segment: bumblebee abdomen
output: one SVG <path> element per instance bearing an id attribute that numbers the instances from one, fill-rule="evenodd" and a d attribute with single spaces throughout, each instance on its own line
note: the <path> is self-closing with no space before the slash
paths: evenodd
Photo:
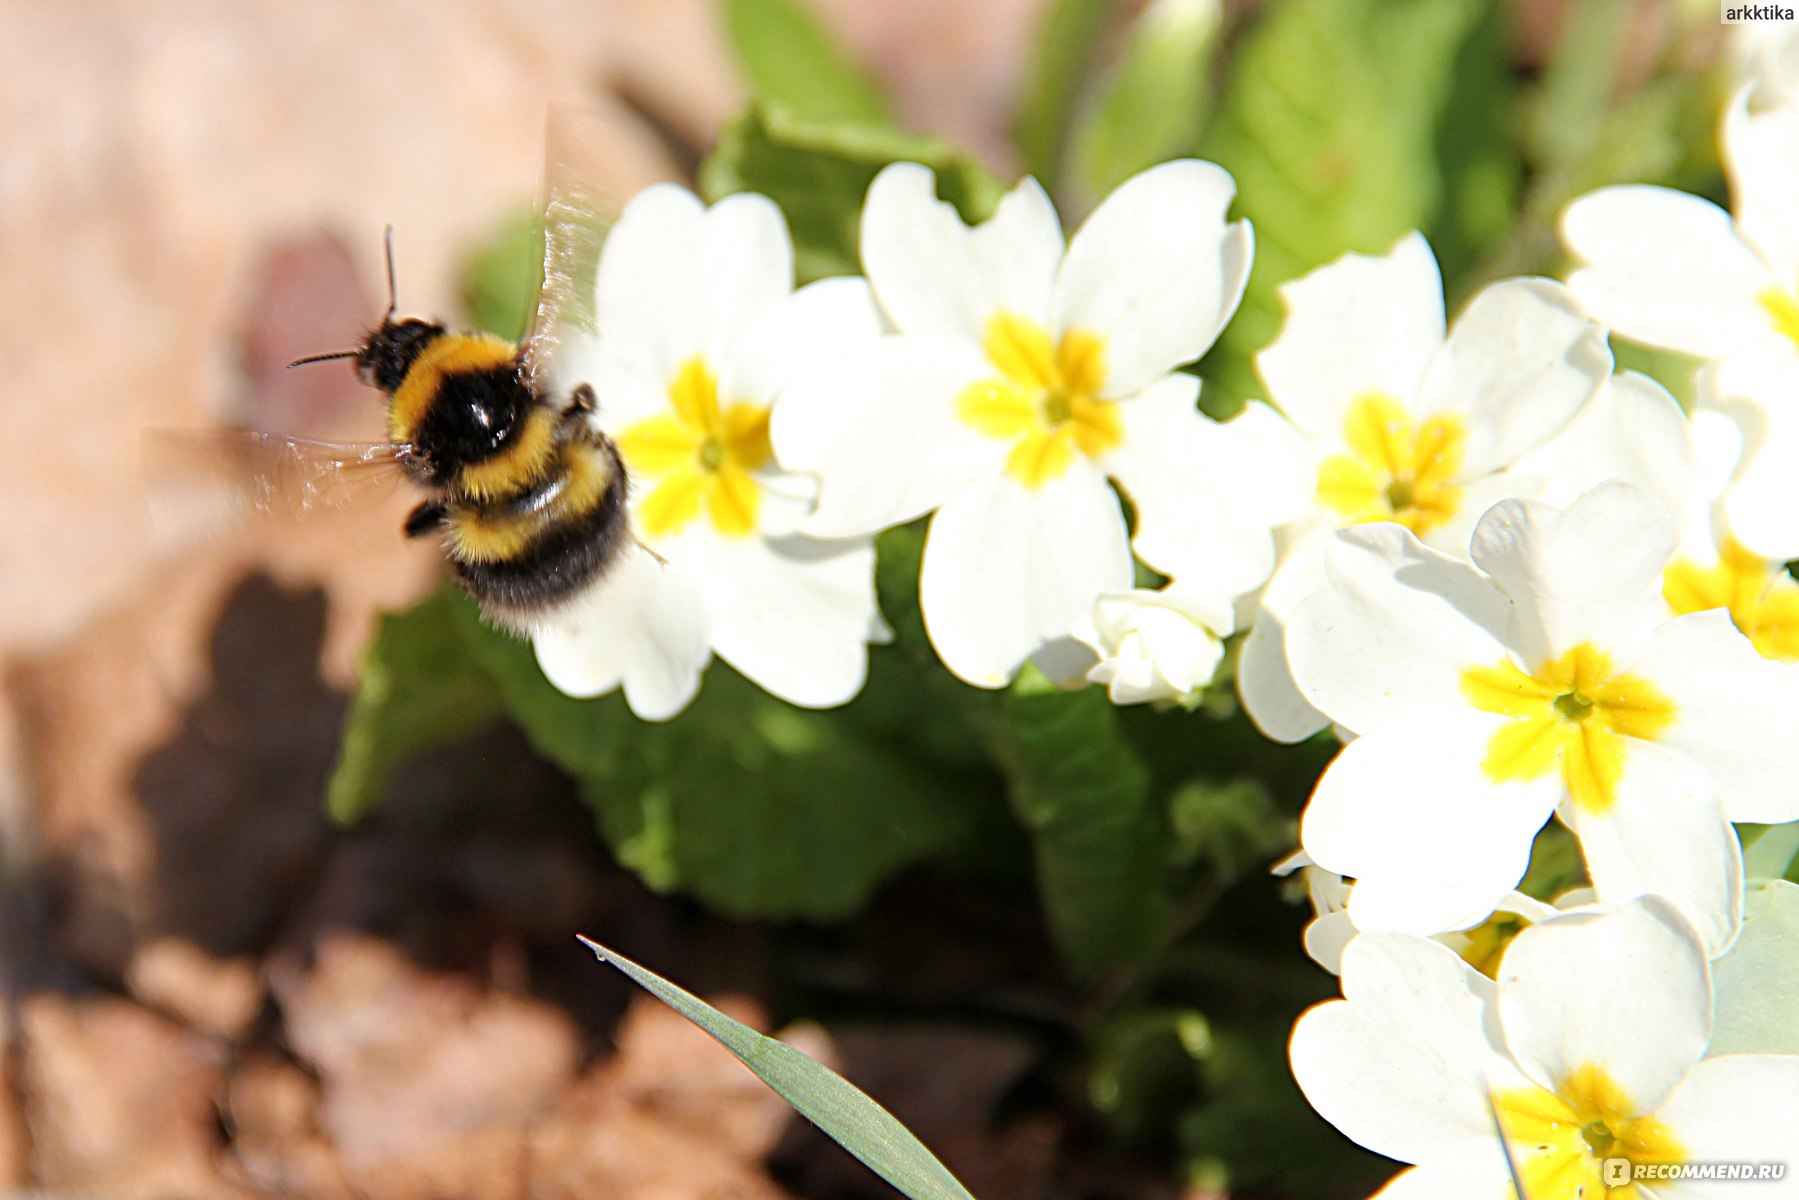
<path id="1" fill-rule="evenodd" d="M 490 618 L 517 627 L 573 598 L 601 575 L 615 559 L 629 537 L 626 504 L 627 476 L 611 441 L 599 436 L 563 446 L 549 476 L 529 489 L 498 502 L 450 504 L 444 524 L 449 557 L 461 583 L 480 602 Z"/>

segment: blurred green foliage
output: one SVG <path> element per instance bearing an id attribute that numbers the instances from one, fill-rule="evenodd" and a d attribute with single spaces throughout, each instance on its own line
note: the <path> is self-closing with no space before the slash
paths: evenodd
<path id="1" fill-rule="evenodd" d="M 1042 921 L 1087 1002 L 1075 1028 L 1084 1101 L 1118 1140 L 1172 1155 L 1177 1173 L 1194 1186 L 1274 1188 L 1293 1196 L 1360 1194 L 1392 1171 L 1327 1128 L 1302 1101 L 1286 1068 L 1285 1035 L 1298 1011 L 1335 993 L 1335 981 L 1302 957 L 1303 890 L 1266 872 L 1294 844 L 1298 811 L 1336 744 L 1327 733 L 1297 748 L 1263 742 L 1220 686 L 1196 707 L 1113 708 L 1099 689 L 1062 693 L 1030 673 L 1001 693 L 964 687 L 934 659 L 916 609 L 921 522 L 879 538 L 878 594 L 896 640 L 871 650 L 869 685 L 849 706 L 821 713 L 786 706 L 715 662 L 694 705 L 666 724 L 640 722 L 617 696 L 571 700 L 546 683 L 528 647 L 482 625 L 471 604 L 449 589 L 383 624 L 363 670 L 328 803 L 342 822 L 366 816 L 408 757 L 493 719 L 515 722 L 538 753 L 576 778 L 607 846 L 647 883 L 737 917 L 824 922 L 849 919 L 895 874 L 919 866 L 1032 880 Z M 1685 64 L 1672 34 L 1649 69 L 1624 78 L 1625 5 L 1576 0 L 1538 73 L 1520 69 L 1505 6 L 1493 0 L 1277 0 L 1220 14 L 1199 0 L 1051 0 L 1042 15 L 1011 124 L 1019 163 L 1043 180 L 1071 222 L 1131 173 L 1166 158 L 1197 152 L 1229 168 L 1257 237 L 1255 266 L 1242 309 L 1202 364 L 1207 411 L 1223 417 L 1260 392 L 1253 359 L 1281 322 L 1280 285 L 1348 251 L 1380 253 L 1410 229 L 1423 229 L 1440 257 L 1452 304 L 1496 276 L 1557 269 L 1554 220 L 1567 200 L 1593 187 L 1634 178 L 1718 194 L 1715 79 Z M 1009 182 L 944 140 L 902 127 L 881 84 L 838 45 L 805 0 L 721 0 L 728 38 L 755 101 L 724 128 L 697 181 L 708 200 L 744 190 L 770 195 L 788 217 L 801 281 L 858 272 L 858 218 L 868 183 L 889 162 L 913 159 L 936 170 L 940 194 L 972 222 L 988 215 Z M 536 231 L 529 220 L 500 228 L 467 270 L 468 311 L 484 327 L 515 337 L 530 306 Z M 1525 888 L 1543 896 L 1582 879 L 1577 846 L 1553 822 L 1539 838 Z M 1622 357 L 1682 393 L 1691 365 L 1627 348 Z M 1760 854 L 1799 872 L 1786 842 L 1767 841 Z"/>

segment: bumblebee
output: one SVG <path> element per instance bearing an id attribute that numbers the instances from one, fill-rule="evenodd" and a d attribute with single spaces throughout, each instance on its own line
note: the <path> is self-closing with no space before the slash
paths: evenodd
<path id="1" fill-rule="evenodd" d="M 262 512 L 348 506 L 364 493 L 363 479 L 402 476 L 425 494 L 402 526 L 407 537 L 438 536 L 456 578 L 493 622 L 526 635 L 597 582 L 636 543 L 627 516 L 628 475 L 616 445 L 598 425 L 596 396 L 589 383 L 564 381 L 556 352 L 593 337 L 592 294 L 602 228 L 593 216 L 599 209 L 573 172 L 567 123 L 561 136 L 553 123 L 543 249 L 544 268 L 531 334 L 519 344 L 486 334 L 451 331 L 442 324 L 414 317 L 398 318 L 391 228 L 385 241 L 389 305 L 378 326 L 356 348 L 309 356 L 289 366 L 352 358 L 358 379 L 386 395 L 386 442 L 322 442 L 262 432 L 222 431 L 158 440 L 189 443 L 185 457 L 217 477 L 223 467 L 233 508 Z"/>
<path id="2" fill-rule="evenodd" d="M 597 427 L 595 393 L 585 382 L 558 394 L 551 389 L 536 359 L 541 344 L 534 338 L 518 345 L 487 334 L 452 332 L 441 324 L 413 317 L 394 320 L 391 236 L 388 251 L 390 309 L 358 349 L 300 358 L 291 366 L 352 357 L 359 380 L 387 395 L 387 456 L 427 495 L 409 514 L 403 528 L 408 537 L 439 535 L 456 578 L 494 622 L 524 633 L 597 581 L 632 539 L 627 528 L 627 471 L 614 443 Z"/>

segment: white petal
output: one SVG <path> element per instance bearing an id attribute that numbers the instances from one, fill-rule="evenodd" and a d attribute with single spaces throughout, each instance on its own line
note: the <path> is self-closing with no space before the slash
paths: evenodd
<path id="1" fill-rule="evenodd" d="M 810 535 L 830 538 L 856 536 L 908 521 L 940 504 L 978 475 L 998 468 L 1008 449 L 1007 442 L 980 434 L 955 415 L 956 394 L 988 370 L 978 351 L 952 339 L 899 336 L 856 348 L 854 353 L 827 355 L 788 384 L 772 414 L 771 439 L 777 457 L 787 468 L 814 473 L 820 480 L 819 506 L 803 529 Z"/>
<path id="2" fill-rule="evenodd" d="M 1729 1200 L 1747 1193 L 1759 1198 L 1787 1200 L 1799 1196 L 1799 1137 L 1793 1115 L 1799 1112 L 1799 1055 L 1736 1055 L 1708 1059 L 1698 1064 L 1656 1114 L 1685 1149 L 1688 1161 L 1718 1163 L 1782 1163 L 1785 1169 L 1781 1180 L 1685 1182 L 1656 1194 L 1675 1198 L 1702 1197 Z"/>
<path id="3" fill-rule="evenodd" d="M 1415 1167 L 1399 1173 L 1369 1200 L 1439 1200 L 1452 1196 L 1462 1200 L 1512 1200 L 1515 1192 L 1507 1174 L 1503 1160 L 1494 1156 L 1495 1161 L 1477 1168 L 1464 1161 L 1445 1162 L 1426 1167 Z"/>
<path id="4" fill-rule="evenodd" d="M 1040 327 L 1048 327 L 1051 320 L 1050 306 L 1055 276 L 1063 257 L 1064 245 L 1060 220 L 1047 194 L 1037 180 L 1026 177 L 1004 197 L 991 217 L 971 231 L 971 251 L 991 309 L 998 309 L 1025 317 Z"/>
<path id="5" fill-rule="evenodd" d="M 1566 510 L 1529 500 L 1507 500 L 1495 506 L 1481 520 L 1471 546 L 1472 557 L 1517 605 L 1510 636 L 1531 670 L 1585 642 L 1610 654 L 1615 668 L 1626 668 L 1641 654 L 1651 629 L 1665 610 L 1661 596 L 1661 572 L 1675 545 L 1674 517 L 1659 500 L 1630 484 L 1612 481 L 1592 490 Z"/>
<path id="6" fill-rule="evenodd" d="M 689 567 L 673 560 L 665 566 L 634 546 L 583 599 L 536 630 L 533 637 L 538 662 L 551 683 L 568 695 L 580 697 L 599 695 L 622 685 L 632 711 L 645 720 L 666 720 L 683 710 L 698 690 L 700 675 L 710 658 L 708 609 Z"/>
<path id="7" fill-rule="evenodd" d="M 975 258 L 969 230 L 952 205 L 936 199 L 935 178 L 930 169 L 916 163 L 896 163 L 885 168 L 871 184 L 862 209 L 860 244 L 864 270 L 886 316 L 901 332 L 958 337 L 978 346 L 983 326 L 994 309 Z"/>
<path id="8" fill-rule="evenodd" d="M 1360 933 L 1346 910 L 1323 914 L 1308 924 L 1303 935 L 1303 945 L 1308 956 L 1331 974 L 1340 974 L 1342 953 L 1347 946 Z"/>
<path id="9" fill-rule="evenodd" d="M 1729 952 L 1712 963 L 1715 999 L 1714 1024 L 1707 1056 L 1748 1053 L 1778 1053 L 1799 1055 L 1799 1005 L 1792 1002 L 1799 994 L 1799 955 L 1792 952 L 1799 943 L 1799 884 L 1783 880 L 1753 880 L 1745 890 L 1741 933 Z"/>
<path id="10" fill-rule="evenodd" d="M 1311 537 L 1289 550 L 1256 602 L 1248 632 L 1240 645 L 1237 667 L 1237 692 L 1246 712 L 1262 735 L 1283 743 L 1297 743 L 1326 727 L 1330 720 L 1308 703 L 1293 680 L 1285 645 L 1287 615 L 1298 602 L 1326 585 L 1325 559 L 1326 537 Z"/>
<path id="11" fill-rule="evenodd" d="M 1747 88 L 1740 90 L 1726 110 L 1724 126 L 1724 164 L 1730 178 L 1732 207 L 1745 240 L 1757 249 L 1778 278 L 1784 279 L 1789 295 L 1799 283 L 1799 233 L 1792 216 L 1799 211 L 1799 107 L 1780 105 L 1751 113 Z"/>
<path id="12" fill-rule="evenodd" d="M 1468 432 L 1461 473 L 1469 478 L 1508 465 L 1552 436 L 1600 389 L 1611 374 L 1612 363 L 1604 329 L 1589 318 L 1563 285 L 1544 279 L 1514 279 L 1491 285 L 1476 295 L 1450 329 L 1448 339 L 1428 370 L 1420 396 L 1419 414 L 1456 413 L 1466 417 Z"/>
<path id="13" fill-rule="evenodd" d="M 1446 712 L 1470 711 L 1461 680 L 1467 667 L 1492 665 L 1508 654 L 1501 634 L 1512 611 L 1503 594 L 1469 565 L 1423 546 L 1404 527 L 1380 522 L 1334 533 L 1324 554 L 1331 585 L 1299 602 L 1287 624 L 1286 651 L 1296 685 L 1309 704 L 1358 734 Z"/>
<path id="14" fill-rule="evenodd" d="M 770 404 L 789 380 L 826 357 L 839 356 L 851 363 L 866 356 L 885 331 L 866 281 L 859 278 L 834 278 L 817 281 L 792 294 L 746 327 L 734 343 L 728 358 L 717 365 L 720 402 L 747 401 Z"/>
<path id="15" fill-rule="evenodd" d="M 1322 775 L 1301 820 L 1301 845 L 1321 867 L 1358 879 L 1347 908 L 1360 930 L 1396 930 L 1424 935 L 1465 928 L 1485 918 L 1523 875 L 1534 836 L 1549 817 L 1559 789 L 1545 782 L 1493 784 L 1479 767 L 1499 718 L 1471 711 L 1464 716 L 1443 716 L 1365 735 L 1347 745 Z"/>
<path id="16" fill-rule="evenodd" d="M 684 361 L 701 351 L 706 333 L 700 306 L 705 287 L 699 248 L 704 238 L 705 210 L 697 196 L 674 184 L 657 184 L 639 193 L 626 206 L 604 243 L 597 274 L 596 313 L 602 351 L 624 366 L 613 368 L 635 374 L 658 391 Z"/>
<path id="17" fill-rule="evenodd" d="M 1343 953 L 1342 985 L 1346 999 L 1318 1004 L 1300 1017 L 1291 1036 L 1289 1056 L 1295 1079 L 1313 1107 L 1350 1139 L 1375 1152 L 1409 1163 L 1458 1163 L 1466 1168 L 1489 1159 L 1502 1170 L 1480 1081 L 1494 1048 L 1484 1027 L 1492 995 L 1492 983 L 1437 943 L 1402 935 L 1366 934 L 1353 940 Z"/>
<path id="18" fill-rule="evenodd" d="M 1368 393 L 1386 394 L 1410 409 L 1431 359 L 1444 342 L 1445 322 L 1442 280 L 1431 249 L 1421 234 L 1411 233 L 1384 256 L 1348 255 L 1278 288 L 1288 314 L 1277 337 L 1254 360 L 1272 402 L 1306 433 L 1340 439 L 1342 423 L 1352 401 Z"/>
<path id="19" fill-rule="evenodd" d="M 1156 165 L 1125 182 L 1102 202 L 1073 237 L 1056 281 L 1053 320 L 1056 331 L 1087 330 L 1106 338 L 1106 397 L 1127 396 L 1179 365 L 1195 360 L 1211 346 L 1240 301 L 1252 258 L 1253 240 L 1247 221 L 1226 225 L 1225 214 L 1235 193 L 1235 182 L 1222 167 L 1194 160 L 1184 160 Z"/>
<path id="20" fill-rule="evenodd" d="M 1569 801 L 1561 806 L 1562 819 L 1578 836 L 1588 871 L 1601 901 L 1615 902 L 1646 894 L 1659 894 L 1678 906 L 1713 954 L 1722 952 L 1736 936 L 1741 914 L 1742 862 L 1740 845 L 1719 804 L 1716 784 L 1689 762 L 1655 744 L 1632 741 L 1613 805 L 1603 813 L 1593 813 Z"/>
<path id="21" fill-rule="evenodd" d="M 740 193 L 723 198 L 706 212 L 699 251 L 703 285 L 699 313 L 703 330 L 700 350 L 712 361 L 726 360 L 737 337 L 761 316 L 777 307 L 792 293 L 794 281 L 793 252 L 784 216 L 772 200 L 754 193 Z"/>
<path id="22" fill-rule="evenodd" d="M 1196 410 L 1197 379 L 1174 373 L 1118 407 L 1126 431 L 1122 444 L 1103 459 L 1103 468 L 1119 482 L 1135 507 L 1138 522 L 1132 545 L 1141 559 L 1164 574 L 1181 579 L 1187 588 L 1230 599 L 1262 585 L 1275 564 L 1272 527 L 1292 514 L 1303 496 L 1298 439 L 1284 420 L 1263 405 L 1250 406 L 1234 420 L 1220 425 Z"/>
<path id="23" fill-rule="evenodd" d="M 1210 683 L 1223 657 L 1222 636 L 1230 632 L 1233 615 L 1228 607 L 1208 597 L 1186 594 L 1176 584 L 1160 591 L 1137 589 L 1100 595 L 1093 607 L 1090 626 L 1075 633 L 1091 645 L 1101 658 L 1086 675 L 1089 680 L 1106 686 L 1114 704 L 1130 704 L 1183 697 Z"/>
<path id="24" fill-rule="evenodd" d="M 719 657 L 770 693 L 795 705 L 818 708 L 844 704 L 859 692 L 866 677 L 868 636 L 876 613 L 873 575 L 875 558 L 872 541 L 827 542 L 797 537 L 778 539 L 709 539 L 708 561 L 714 613 L 712 640 Z"/>
<path id="25" fill-rule="evenodd" d="M 1534 1081 L 1553 1090 L 1586 1064 L 1599 1067 L 1631 1098 L 1634 1114 L 1650 1114 L 1703 1054 L 1710 1027 L 1710 979 L 1705 949 L 1680 913 L 1660 897 L 1646 896 L 1607 911 L 1565 914 L 1528 927 L 1507 947 L 1498 976 L 1498 1013 L 1513 1060 Z"/>
<path id="26" fill-rule="evenodd" d="M 1653 494 L 1682 518 L 1706 507 L 1700 489 L 1698 455 L 1693 426 L 1678 402 L 1659 382 L 1634 372 L 1623 372 L 1614 377 L 1552 440 L 1520 461 L 1516 469 L 1545 477 L 1551 486 L 1538 497 L 1556 506 L 1569 506 L 1583 493 L 1606 479 L 1624 479 Z"/>
<path id="27" fill-rule="evenodd" d="M 1707 201 L 1665 188 L 1633 185 L 1603 189 L 1576 200 L 1565 210 L 1561 222 L 1562 241 L 1588 266 L 1571 274 L 1570 286 L 1595 315 L 1627 337 L 1704 357 L 1719 357 L 1768 327 L 1768 317 L 1754 297 L 1776 283 L 1766 264 L 1738 238 L 1728 213 Z"/>
<path id="28" fill-rule="evenodd" d="M 931 521 L 921 567 L 920 600 L 927 632 L 943 663 L 960 678 L 976 686 L 999 687 L 1008 683 L 1024 660 L 1045 643 L 1070 632 L 1101 592 L 1125 589 L 1131 580 L 1131 562 L 1123 517 L 1115 495 L 1088 461 L 1079 457 L 1062 476 L 1029 489 L 1001 471 L 976 480 L 943 504 Z"/>
<path id="29" fill-rule="evenodd" d="M 1735 481 L 1725 499 L 1725 522 L 1734 536 L 1754 553 L 1777 561 L 1799 556 L 1799 473 L 1792 466 L 1799 458 L 1799 387 L 1799 356 L 1792 342 L 1782 338 L 1769 338 L 1743 349 L 1701 376 L 1710 406 L 1728 411 L 1743 432 L 1744 446 Z"/>
<path id="30" fill-rule="evenodd" d="M 1658 743 L 1684 756 L 1715 781 L 1730 820 L 1776 823 L 1799 819 L 1799 682 L 1799 667 L 1763 658 L 1733 624 L 1727 612 L 1716 610 L 1674 618 L 1657 628 L 1635 670 L 1674 702 L 1678 711 L 1674 723 L 1657 738 Z"/>

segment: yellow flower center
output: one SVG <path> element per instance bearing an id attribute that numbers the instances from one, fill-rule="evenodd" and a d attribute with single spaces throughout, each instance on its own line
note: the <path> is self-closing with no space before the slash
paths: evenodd
<path id="1" fill-rule="evenodd" d="M 1451 519 L 1459 509 L 1462 489 L 1455 482 L 1461 471 L 1467 437 L 1466 425 L 1457 415 L 1437 414 L 1418 424 L 1396 399 L 1384 393 L 1367 393 L 1352 402 L 1343 427 L 1348 452 L 1328 458 L 1319 469 L 1316 495 L 1319 503 L 1343 517 L 1346 523 L 1395 521 L 1421 535 Z"/>
<path id="2" fill-rule="evenodd" d="M 1539 779 L 1559 766 L 1566 787 L 1575 804 L 1598 815 L 1610 809 L 1623 774 L 1630 739 L 1652 741 L 1668 728 L 1676 716 L 1676 707 L 1647 680 L 1626 672 L 1613 672 L 1608 655 L 1585 642 L 1528 674 L 1509 660 L 1463 671 L 1462 691 L 1478 709 L 1512 718 L 1493 735 L 1482 763 L 1483 772 L 1494 782 L 1521 782 Z"/>
<path id="3" fill-rule="evenodd" d="M 1717 563 L 1708 567 L 1689 559 L 1676 559 L 1663 573 L 1663 595 L 1677 615 L 1726 608 L 1735 623 L 1764 657 L 1786 662 L 1799 661 L 1799 585 L 1780 564 L 1759 558 L 1731 539 L 1723 545 Z"/>
<path id="4" fill-rule="evenodd" d="M 667 392 L 673 412 L 639 420 L 615 439 L 633 477 L 654 482 L 637 511 L 643 533 L 653 537 L 675 533 L 705 512 L 720 533 L 738 538 L 754 533 L 761 499 L 760 486 L 751 475 L 770 461 L 769 408 L 743 402 L 720 407 L 716 374 L 697 356 L 679 368 Z"/>
<path id="5" fill-rule="evenodd" d="M 1559 1083 L 1555 1091 L 1533 1086 L 1504 1090 L 1494 1095 L 1494 1105 L 1517 1165 L 1527 1200 L 1642 1200 L 1643 1194 L 1632 1181 L 1608 1176 L 1604 1169 L 1607 1160 L 1623 1159 L 1632 1164 L 1683 1162 L 1686 1151 L 1664 1124 L 1652 1116 L 1640 1115 L 1631 1099 L 1601 1067 L 1586 1062 Z"/>
<path id="6" fill-rule="evenodd" d="M 1097 335 L 1076 329 L 1065 333 L 1053 344 L 1047 331 L 1028 319 L 1003 311 L 989 320 L 983 335 L 983 350 L 998 374 L 969 384 L 955 400 L 958 417 L 984 435 L 1013 442 L 1007 461 L 1008 474 L 1032 489 L 1061 476 L 1073 464 L 1076 451 L 1096 458 L 1123 441 L 1122 422 L 1113 403 L 1097 396 L 1105 381 L 1105 341 Z"/>
<path id="7" fill-rule="evenodd" d="M 1757 298 L 1769 316 L 1775 330 L 1799 345 L 1799 300 L 1792 292 L 1776 287 L 1762 292 Z"/>

